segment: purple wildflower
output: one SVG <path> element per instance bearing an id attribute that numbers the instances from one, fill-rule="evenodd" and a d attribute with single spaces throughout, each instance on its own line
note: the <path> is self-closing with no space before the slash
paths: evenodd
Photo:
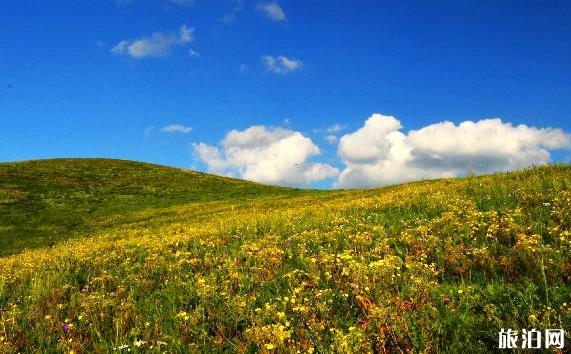
<path id="1" fill-rule="evenodd" d="M 1 307 L 0 308 L 0 313 L 4 313 L 7 312 L 7 308 L 3 306 Z"/>
<path id="2" fill-rule="evenodd" d="M 81 294 L 82 293 L 86 293 L 88 292 L 88 288 L 86 286 L 82 286 L 80 289 Z"/>
<path id="3" fill-rule="evenodd" d="M 68 324 L 64 322 L 61 327 L 61 329 L 63 333 L 67 333 L 69 329 L 69 325 Z"/>
<path id="4" fill-rule="evenodd" d="M 13 305 L 17 306 L 21 304 L 21 300 L 20 299 L 16 299 L 13 303 Z"/>

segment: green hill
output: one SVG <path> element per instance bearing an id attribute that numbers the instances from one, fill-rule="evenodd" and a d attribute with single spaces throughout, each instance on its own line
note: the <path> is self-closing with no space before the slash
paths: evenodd
<path id="1" fill-rule="evenodd" d="M 498 351 L 498 334 L 501 329 L 564 329 L 568 347 L 571 316 L 571 166 L 564 165 L 545 166 L 509 173 L 418 182 L 369 190 L 317 191 L 273 187 L 160 166 L 117 160 L 49 160 L 0 165 L 0 227 L 2 240 L 0 262 L 0 353 L 40 352 L 51 353 L 100 353 L 125 351 L 159 353 L 216 352 L 317 353 L 489 353 Z"/>
<path id="2" fill-rule="evenodd" d="M 0 256 L 10 254 L 26 248 L 34 248 L 53 244 L 71 237 L 77 237 L 126 224 L 152 219 L 156 213 L 165 213 L 169 207 L 184 205 L 212 205 L 218 203 L 232 203 L 237 205 L 255 199 L 298 195 L 305 192 L 295 189 L 267 186 L 245 181 L 157 165 L 129 161 L 102 159 L 54 159 L 0 164 Z"/>

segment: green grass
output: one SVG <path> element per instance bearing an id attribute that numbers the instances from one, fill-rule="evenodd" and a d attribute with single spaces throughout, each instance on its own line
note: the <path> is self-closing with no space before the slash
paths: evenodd
<path id="1" fill-rule="evenodd" d="M 100 159 L 54 159 L 0 164 L 0 257 L 24 250 L 51 245 L 73 237 L 83 237 L 126 224 L 143 221 L 165 213 L 169 207 L 223 203 L 239 205 L 254 200 L 316 194 L 321 192 L 261 185 L 255 183 L 185 170 L 131 161 Z M 146 210 L 146 215 L 140 216 Z"/>
<path id="2" fill-rule="evenodd" d="M 0 165 L 0 222 L 5 256 L 0 258 L 0 352 L 111 352 L 122 346 L 134 352 L 356 352 L 495 353 L 499 328 L 526 329 L 562 328 L 569 334 L 571 319 L 571 166 L 554 165 L 495 175 L 419 182 L 370 190 L 320 191 L 273 187 L 153 165 L 113 160 L 51 160 Z"/>

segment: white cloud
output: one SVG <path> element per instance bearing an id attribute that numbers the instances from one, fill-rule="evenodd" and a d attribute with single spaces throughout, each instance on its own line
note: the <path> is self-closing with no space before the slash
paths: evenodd
<path id="1" fill-rule="evenodd" d="M 427 178 L 452 177 L 470 171 L 481 173 L 511 170 L 548 162 L 550 158 L 549 150 L 571 148 L 571 136 L 559 129 L 530 127 L 525 125 L 514 126 L 499 119 L 485 119 L 475 122 L 466 120 L 458 125 L 447 121 L 433 124 L 407 133 L 402 132 L 402 125 L 395 117 L 373 114 L 359 130 L 341 137 L 337 153 L 346 166 L 338 178 L 336 187 L 366 187 L 403 182 Z"/>
<path id="2" fill-rule="evenodd" d="M 327 135 L 325 139 L 331 144 L 335 143 L 336 141 L 337 143 L 338 137 L 332 134 L 328 135 Z"/>
<path id="3" fill-rule="evenodd" d="M 229 163 L 222 155 L 219 148 L 202 143 L 193 144 L 194 151 L 198 158 L 207 164 L 209 171 L 221 174 L 234 176 L 232 173 L 223 172 L 230 167 Z"/>
<path id="4" fill-rule="evenodd" d="M 271 20 L 275 22 L 280 22 L 288 20 L 281 6 L 275 1 L 271 2 L 262 2 L 257 4 L 257 10 L 262 12 Z"/>
<path id="5" fill-rule="evenodd" d="M 148 57 L 163 57 L 169 54 L 172 48 L 176 46 L 183 46 L 193 41 L 194 28 L 184 25 L 180 27 L 179 32 L 170 32 L 166 33 L 160 32 L 154 32 L 151 36 L 133 40 L 124 40 L 119 42 L 116 46 L 112 48 L 111 52 L 120 55 L 128 55 L 138 59 Z"/>
<path id="6" fill-rule="evenodd" d="M 166 133 L 175 133 L 188 134 L 192 131 L 192 127 L 187 126 L 180 124 L 170 124 L 172 125 L 168 125 L 161 128 L 160 131 Z"/>
<path id="7" fill-rule="evenodd" d="M 251 127 L 243 131 L 233 130 L 226 135 L 219 148 L 202 143 L 193 144 L 195 153 L 207 166 L 209 171 L 221 174 L 230 175 L 258 182 L 284 185 L 307 184 L 328 178 L 335 177 L 339 170 L 327 164 L 309 162 L 310 158 L 319 154 L 320 150 L 310 139 L 298 132 L 281 128 L 269 129 L 261 125 Z"/>
<path id="8" fill-rule="evenodd" d="M 279 56 L 264 55 L 261 59 L 267 71 L 278 74 L 285 74 L 302 69 L 303 63 L 296 59 L 292 58 L 288 58 L 284 56 L 280 55 Z"/>
<path id="9" fill-rule="evenodd" d="M 344 129 L 345 127 L 345 126 L 338 123 L 335 124 L 327 128 L 326 131 L 329 133 L 335 133 L 340 131 Z"/>
<path id="10" fill-rule="evenodd" d="M 196 58 L 200 57 L 200 53 L 198 51 L 191 49 L 189 49 L 188 52 L 191 57 Z"/>

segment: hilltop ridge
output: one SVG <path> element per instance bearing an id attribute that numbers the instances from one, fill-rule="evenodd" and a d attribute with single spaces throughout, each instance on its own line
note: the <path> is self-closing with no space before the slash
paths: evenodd
<path id="1" fill-rule="evenodd" d="M 298 195 L 305 192 L 297 189 L 264 185 L 252 182 L 193 171 L 147 163 L 123 160 L 90 158 L 52 159 L 5 163 L 0 163 L 0 256 L 12 253 L 21 249 L 50 245 L 70 237 L 92 233 L 103 227 L 114 227 L 134 221 L 138 212 L 166 209 L 174 206 L 229 201 L 238 204 L 254 199 Z"/>

